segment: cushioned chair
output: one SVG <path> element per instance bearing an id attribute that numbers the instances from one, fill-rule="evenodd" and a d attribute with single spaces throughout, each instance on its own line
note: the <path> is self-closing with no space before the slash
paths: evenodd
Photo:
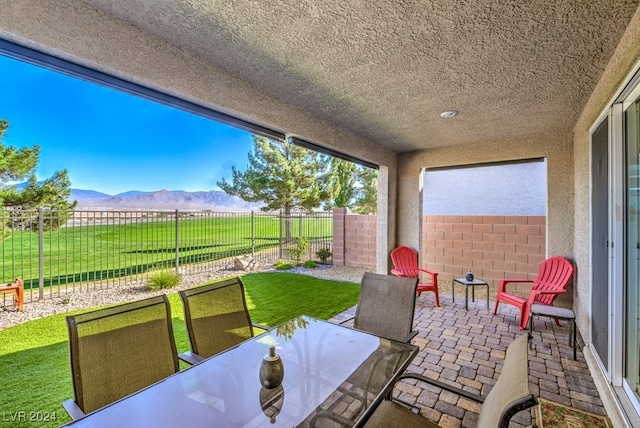
<path id="1" fill-rule="evenodd" d="M 418 297 L 424 291 L 435 292 L 436 306 L 439 306 L 438 279 L 438 273 L 434 271 L 419 267 L 418 260 L 418 253 L 410 247 L 401 246 L 391 251 L 391 257 L 394 268 L 391 271 L 392 274 L 400 277 L 417 278 L 419 279 L 421 272 L 426 274 L 430 277 L 424 282 L 419 282 L 417 288 Z"/>
<path id="2" fill-rule="evenodd" d="M 72 418 L 76 419 L 163 379 L 179 370 L 179 366 L 172 326 L 170 306 L 166 296 L 162 295 L 138 301 L 67 317 L 70 350 L 71 370 L 75 399 L 66 401 L 62 404 Z"/>
<path id="3" fill-rule="evenodd" d="M 7 286 L 0 286 L 0 293 L 10 293 L 14 295 L 14 303 L 18 311 L 23 312 L 24 310 L 24 281 L 20 278 L 15 278 L 14 282 L 6 285 Z"/>
<path id="4" fill-rule="evenodd" d="M 417 333 L 413 328 L 416 296 L 417 278 L 406 278 L 367 272 L 362 277 L 359 298 L 354 318 L 342 322 L 344 323 L 353 319 L 353 327 L 385 338 L 408 343 Z"/>
<path id="5" fill-rule="evenodd" d="M 520 411 L 527 409 L 536 405 L 537 401 L 529 390 L 528 369 L 528 348 L 527 343 L 529 336 L 525 334 L 517 338 L 509 345 L 499 379 L 485 398 L 441 382 L 417 374 L 407 373 L 402 375 L 400 381 L 404 379 L 415 379 L 459 395 L 482 404 L 477 424 L 477 428 L 485 428 L 508 427 L 511 417 Z M 403 405 L 391 400 L 385 400 L 378 407 L 367 422 L 365 426 L 369 428 L 418 427 L 438 427 L 437 424 L 412 411 Z"/>
<path id="6" fill-rule="evenodd" d="M 186 324 L 192 351 L 180 354 L 179 358 L 191 364 L 195 364 L 211 356 L 238 344 L 254 335 L 254 326 L 267 331 L 269 327 L 251 322 L 250 316 L 247 308 L 243 284 L 239 277 L 217 281 L 185 290 L 179 292 L 184 307 Z"/>
<path id="7" fill-rule="evenodd" d="M 540 265 L 539 271 L 535 280 L 519 279 L 502 279 L 500 282 L 493 314 L 497 313 L 499 303 L 502 302 L 516 306 L 521 311 L 520 322 L 520 329 L 526 329 L 529 318 L 529 312 L 531 304 L 539 304 L 552 305 L 555 298 L 560 294 L 564 293 L 573 273 L 573 265 L 566 259 L 559 256 L 554 256 L 543 261 Z M 506 288 L 509 283 L 534 283 L 528 298 L 521 297 L 507 292 Z"/>

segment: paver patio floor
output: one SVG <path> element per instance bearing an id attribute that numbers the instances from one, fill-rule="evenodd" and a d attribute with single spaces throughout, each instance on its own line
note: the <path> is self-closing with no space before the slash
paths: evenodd
<path id="1" fill-rule="evenodd" d="M 415 325 L 419 334 L 411 341 L 421 349 L 408 370 L 451 384 L 485 397 L 498 378 L 507 347 L 517 335 L 528 334 L 518 327 L 519 312 L 511 306 L 501 304 L 497 315 L 491 315 L 493 300 L 487 310 L 485 299 L 476 297 L 475 303 L 469 297 L 469 310 L 464 310 L 464 299 L 457 296 L 454 304 L 451 295 L 440 294 L 440 307 L 435 307 L 434 293 L 424 293 L 416 299 Z M 579 335 L 577 343 L 577 360 L 573 361 L 573 352 L 569 342 L 569 323 L 565 321 L 558 327 L 551 318 L 535 318 L 533 338 L 533 349 L 529 351 L 530 388 L 535 397 L 540 397 L 593 413 L 605 415 L 605 410 L 582 353 L 583 341 Z M 414 384 L 403 382 L 394 388 L 394 395 L 419 407 L 421 414 L 444 427 L 475 427 L 480 405 L 467 399 L 422 383 Z M 512 418 L 511 427 L 530 426 L 535 422 L 535 408 L 521 412 Z M 332 319 L 338 322 L 347 319 L 355 313 L 355 306 Z"/>

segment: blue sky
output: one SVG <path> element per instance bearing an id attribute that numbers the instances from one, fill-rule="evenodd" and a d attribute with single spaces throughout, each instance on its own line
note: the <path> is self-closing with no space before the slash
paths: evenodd
<path id="1" fill-rule="evenodd" d="M 0 119 L 8 119 L 10 126 L 3 139 L 5 145 L 19 147 L 39 145 L 41 149 L 40 161 L 36 172 L 38 179 L 48 178 L 56 171 L 67 168 L 73 188 L 94 190 L 114 195 L 129 190 L 153 191 L 162 189 L 194 191 L 218 189 L 215 182 L 224 177 L 230 180 L 232 164 L 243 171 L 247 164 L 247 153 L 252 149 L 251 133 L 172 108 L 12 59 L 0 55 Z"/>

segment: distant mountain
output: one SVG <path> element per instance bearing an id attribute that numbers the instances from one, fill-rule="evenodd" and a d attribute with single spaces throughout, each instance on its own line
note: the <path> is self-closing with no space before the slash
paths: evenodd
<path id="1" fill-rule="evenodd" d="M 148 193 L 151 193 L 149 192 L 133 190 L 132 191 L 122 192 L 112 196 L 119 197 L 125 197 L 136 196 Z"/>
<path id="2" fill-rule="evenodd" d="M 71 189 L 71 194 L 69 200 L 78 200 L 99 199 L 103 199 L 111 197 L 110 195 L 92 190 L 75 189 Z"/>
<path id="3" fill-rule="evenodd" d="M 178 190 L 174 191 L 164 190 L 151 192 L 131 191 L 121 193 L 113 196 L 89 190 L 82 190 L 72 189 L 70 200 L 78 200 L 78 209 L 102 210 L 141 210 L 150 209 L 167 210 L 171 209 L 188 210 L 240 211 L 259 210 L 264 204 L 248 203 L 237 197 L 229 195 L 221 191 L 207 191 L 189 192 Z"/>

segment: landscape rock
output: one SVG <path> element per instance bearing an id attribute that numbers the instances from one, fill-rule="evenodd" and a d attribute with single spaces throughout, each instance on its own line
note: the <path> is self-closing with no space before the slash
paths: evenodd
<path id="1" fill-rule="evenodd" d="M 247 271 L 247 270 L 251 271 L 255 270 L 259 268 L 259 264 L 256 260 L 251 257 L 247 255 L 242 255 L 244 256 L 239 256 L 234 258 L 234 267 L 239 270 Z"/>

